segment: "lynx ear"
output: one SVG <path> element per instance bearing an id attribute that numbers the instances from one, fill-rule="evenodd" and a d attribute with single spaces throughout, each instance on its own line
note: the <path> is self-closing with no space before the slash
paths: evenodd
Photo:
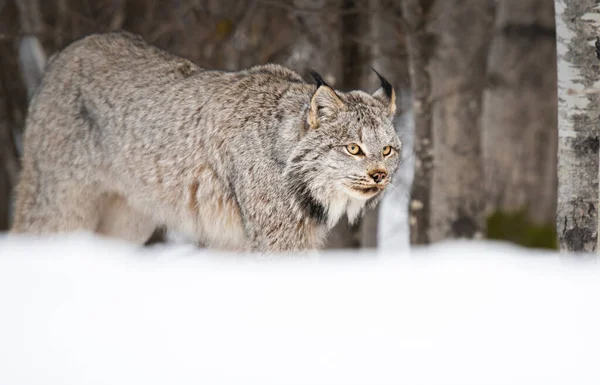
<path id="1" fill-rule="evenodd" d="M 374 69 L 373 70 L 378 76 L 381 83 L 381 86 L 372 96 L 377 99 L 388 105 L 388 111 L 390 116 L 394 115 L 396 111 L 396 97 L 395 92 L 393 88 L 389 82 L 380 74 Z"/>
<path id="2" fill-rule="evenodd" d="M 310 73 L 317 83 L 317 89 L 311 99 L 308 117 L 308 123 L 311 128 L 317 128 L 321 120 L 333 117 L 337 113 L 346 109 L 346 106 L 337 94 L 316 72 L 311 70 Z"/>

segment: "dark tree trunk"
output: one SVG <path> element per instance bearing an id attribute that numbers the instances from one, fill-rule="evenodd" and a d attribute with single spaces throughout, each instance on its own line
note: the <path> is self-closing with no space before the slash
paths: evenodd
<path id="1" fill-rule="evenodd" d="M 402 11 L 405 28 L 413 104 L 415 131 L 414 145 L 415 169 L 414 178 L 411 191 L 411 201 L 409 207 L 410 240 L 412 244 L 427 244 L 430 240 L 429 236 L 431 208 L 431 191 L 433 164 L 431 98 L 431 82 L 429 70 L 429 62 L 431 57 L 433 38 L 427 30 L 427 24 L 430 10 L 433 0 L 404 0 L 402 4 Z"/>
<path id="2" fill-rule="evenodd" d="M 557 189 L 557 139 L 556 50 L 553 2 L 546 0 L 503 0 L 498 2 L 495 33 L 490 50 L 488 70 L 488 85 L 484 95 L 483 132 L 483 147 L 487 209 L 488 237 L 512 241 L 527 246 L 556 248 L 555 224 Z"/>
<path id="3" fill-rule="evenodd" d="M 483 165 L 481 149 L 481 123 L 482 101 L 487 69 L 487 61 L 492 31 L 494 11 L 494 0 L 437 0 L 431 9 L 431 21 L 428 27 L 435 37 L 432 43 L 434 52 L 429 61 L 432 103 L 431 108 L 433 139 L 433 168 L 431 192 L 430 240 L 434 242 L 449 238 L 477 238 L 483 236 L 485 229 L 484 214 Z"/>
<path id="4" fill-rule="evenodd" d="M 8 113 L 9 104 L 5 92 L 5 87 L 0 77 L 0 231 L 8 231 L 10 224 L 10 215 L 11 193 L 13 187 L 16 181 L 18 171 L 17 160 L 17 155 L 13 143 L 13 138 L 11 134 L 11 125 Z"/>

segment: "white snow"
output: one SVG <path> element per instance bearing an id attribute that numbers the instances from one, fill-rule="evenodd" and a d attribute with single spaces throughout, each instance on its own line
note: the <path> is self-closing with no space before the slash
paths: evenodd
<path id="1" fill-rule="evenodd" d="M 513 384 L 600 384 L 600 268 L 594 260 L 578 260 L 492 243 L 446 243 L 414 251 L 401 258 L 389 250 L 382 254 L 336 254 L 332 252 L 292 260 L 216 253 L 185 246 L 166 246 L 142 249 L 81 234 L 50 241 L 0 237 L 0 385 L 65 385 L 242 384 L 246 385 L 323 384 L 458 384 L 462 385 Z"/>

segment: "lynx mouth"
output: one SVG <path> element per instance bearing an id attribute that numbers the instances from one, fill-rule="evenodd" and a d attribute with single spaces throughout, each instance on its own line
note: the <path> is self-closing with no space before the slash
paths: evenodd
<path id="1" fill-rule="evenodd" d="M 378 187 L 353 187 L 353 189 L 364 194 L 368 194 L 368 195 L 377 193 L 382 190 Z"/>
<path id="2" fill-rule="evenodd" d="M 385 187 L 386 186 L 380 185 L 373 185 L 371 186 L 354 186 L 350 187 L 350 190 L 354 193 L 351 195 L 356 195 L 359 197 L 368 199 L 369 198 L 377 194 L 382 191 Z"/>

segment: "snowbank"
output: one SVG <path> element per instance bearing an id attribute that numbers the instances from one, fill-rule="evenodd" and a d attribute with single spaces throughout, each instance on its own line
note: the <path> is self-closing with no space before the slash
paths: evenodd
<path id="1" fill-rule="evenodd" d="M 414 251 L 408 258 L 394 259 L 394 254 L 376 255 L 325 254 L 300 260 L 271 261 L 249 256 L 219 255 L 182 246 L 139 249 L 82 235 L 51 241 L 0 238 L 0 385 L 43 384 L 79 385 L 226 384 L 345 384 L 476 384 L 599 384 L 600 334 L 600 268 L 592 261 L 572 260 L 497 244 L 479 243 L 450 243 Z"/>

